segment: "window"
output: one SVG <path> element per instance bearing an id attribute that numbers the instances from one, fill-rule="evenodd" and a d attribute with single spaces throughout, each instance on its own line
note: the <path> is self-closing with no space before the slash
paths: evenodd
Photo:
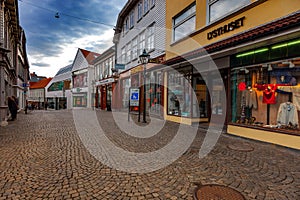
<path id="1" fill-rule="evenodd" d="M 145 43 L 145 32 L 142 32 L 139 36 L 139 55 L 141 55 L 142 54 L 144 49 L 146 48 Z"/>
<path id="2" fill-rule="evenodd" d="M 137 37 L 133 39 L 132 42 L 132 59 L 136 59 L 138 56 L 137 44 L 138 40 Z"/>
<path id="3" fill-rule="evenodd" d="M 62 91 L 63 90 L 64 82 L 62 81 L 58 82 L 57 82 L 50 84 L 52 85 L 48 88 L 48 92 L 51 91 Z"/>
<path id="4" fill-rule="evenodd" d="M 127 51 L 126 55 L 127 53 L 126 57 L 126 61 L 128 61 L 125 63 L 129 63 L 131 60 L 131 45 L 129 42 L 127 45 L 126 51 Z"/>
<path id="5" fill-rule="evenodd" d="M 134 25 L 134 12 L 133 10 L 130 14 L 130 27 L 131 29 Z"/>
<path id="6" fill-rule="evenodd" d="M 173 40 L 175 41 L 181 38 L 182 38 L 190 33 L 195 30 L 196 16 L 196 7 L 194 2 L 192 5 L 188 7 L 185 11 L 181 13 L 173 19 Z"/>
<path id="7" fill-rule="evenodd" d="M 208 21 L 211 22 L 231 12 L 236 10 L 241 7 L 250 3 L 252 2 L 249 0 L 209 0 L 208 6 L 209 8 L 209 17 Z"/>
<path id="8" fill-rule="evenodd" d="M 147 30 L 147 51 L 153 50 L 154 48 L 154 34 L 155 30 L 154 25 L 152 25 L 148 27 Z"/>
<path id="9" fill-rule="evenodd" d="M 143 6 L 142 2 L 139 2 L 138 5 L 138 20 L 140 20 L 142 18 L 143 14 Z"/>
<path id="10" fill-rule="evenodd" d="M 121 50 L 121 63 L 124 64 L 126 63 L 126 51 L 124 46 Z"/>
<path id="11" fill-rule="evenodd" d="M 149 10 L 149 0 L 144 0 L 144 14 L 146 14 Z"/>
<path id="12" fill-rule="evenodd" d="M 128 32 L 129 28 L 129 20 L 127 17 L 124 23 L 124 33 Z"/>
<path id="13" fill-rule="evenodd" d="M 168 115 L 173 115 L 185 117 L 190 117 L 191 115 L 191 97 L 190 92 L 191 88 L 190 83 L 190 77 L 186 76 L 183 74 L 176 71 L 171 71 L 169 72 L 168 73 L 168 86 L 167 101 L 168 99 L 167 109 Z"/>
<path id="14" fill-rule="evenodd" d="M 155 0 L 150 0 L 150 5 L 152 8 L 155 4 Z"/>

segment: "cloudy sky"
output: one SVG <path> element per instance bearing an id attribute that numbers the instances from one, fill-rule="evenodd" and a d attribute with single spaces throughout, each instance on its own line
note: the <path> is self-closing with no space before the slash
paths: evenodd
<path id="1" fill-rule="evenodd" d="M 72 63 L 76 55 L 78 48 L 86 49 L 94 52 L 101 53 L 113 45 L 112 40 L 114 32 L 113 27 L 116 23 L 118 14 L 128 0 L 87 0 L 83 1 L 65 0 L 19 0 L 19 13 L 20 23 L 25 31 L 27 39 L 27 52 L 30 65 L 30 72 L 34 72 L 42 76 L 53 77 L 60 68 Z M 59 18 L 54 18 L 58 11 Z"/>

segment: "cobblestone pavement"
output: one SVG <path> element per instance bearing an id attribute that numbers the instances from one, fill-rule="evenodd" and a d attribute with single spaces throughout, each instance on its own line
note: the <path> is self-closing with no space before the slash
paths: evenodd
<path id="1" fill-rule="evenodd" d="M 295 200 L 300 199 L 300 152 L 298 151 L 277 146 L 235 137 L 223 134 L 212 152 L 202 159 L 198 159 L 198 153 L 205 134 L 205 130 L 199 130 L 195 139 L 189 150 L 177 160 L 169 166 L 157 171 L 144 174 L 128 173 L 109 168 L 98 161 L 89 153 L 82 143 L 75 129 L 72 111 L 34 111 L 28 114 L 18 114 L 18 119 L 9 123 L 7 127 L 0 127 L 0 199 L 172 199 L 193 199 L 196 187 L 205 184 L 215 184 L 228 186 L 240 192 L 247 199 L 274 199 L 279 200 L 290 199 Z M 96 111 L 101 125 L 109 139 L 120 147 L 133 151 L 148 152 L 159 148 L 159 146 L 164 145 L 173 137 L 178 127 L 176 123 L 167 122 L 159 135 L 148 139 L 137 139 L 125 134 L 114 125 L 110 112 Z"/>

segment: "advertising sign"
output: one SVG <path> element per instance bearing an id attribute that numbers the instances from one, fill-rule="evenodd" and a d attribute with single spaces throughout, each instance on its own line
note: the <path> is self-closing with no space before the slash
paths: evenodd
<path id="1" fill-rule="evenodd" d="M 139 106 L 139 89 L 137 88 L 130 88 L 130 106 Z"/>

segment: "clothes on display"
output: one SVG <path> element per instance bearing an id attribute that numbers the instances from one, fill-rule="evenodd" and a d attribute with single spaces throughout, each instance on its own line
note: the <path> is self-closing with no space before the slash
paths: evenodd
<path id="1" fill-rule="evenodd" d="M 295 126 L 296 124 L 298 127 L 298 113 L 295 104 L 294 104 L 291 102 L 285 102 L 280 104 L 277 116 L 277 123 L 281 125 L 287 125 L 291 124 Z"/>
<path id="2" fill-rule="evenodd" d="M 269 84 L 267 88 L 265 90 L 264 88 L 263 95 L 263 103 L 270 104 L 276 104 L 276 92 L 277 86 L 274 84 Z"/>
<path id="3" fill-rule="evenodd" d="M 278 86 L 278 90 L 285 91 L 283 92 L 288 92 L 292 93 L 292 101 L 296 106 L 297 110 L 300 111 L 300 85 L 296 85 L 298 86 Z"/>
<path id="4" fill-rule="evenodd" d="M 251 109 L 254 108 L 252 109 L 256 109 L 258 108 L 257 95 L 255 90 L 253 90 L 250 86 L 248 89 L 243 91 L 242 95 L 245 99 L 245 107 L 247 107 Z"/>

